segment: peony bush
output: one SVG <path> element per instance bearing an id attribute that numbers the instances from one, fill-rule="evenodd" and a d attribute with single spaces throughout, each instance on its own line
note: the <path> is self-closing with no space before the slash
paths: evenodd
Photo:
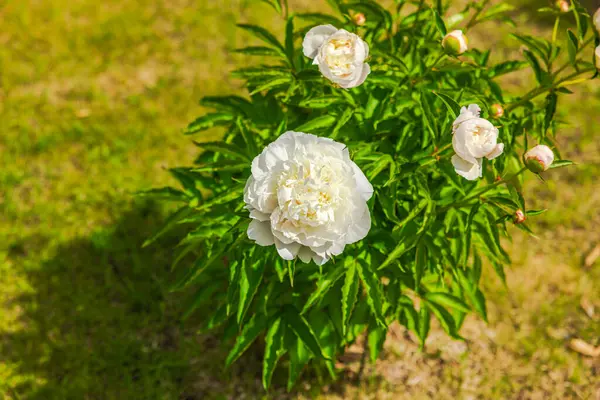
<path id="1" fill-rule="evenodd" d="M 236 69 L 232 75 L 244 82 L 248 94 L 204 97 L 200 104 L 212 110 L 189 124 L 185 134 L 198 134 L 210 128 L 223 127 L 222 140 L 193 142 L 202 149 L 194 165 L 169 170 L 181 186 L 154 189 L 144 193 L 174 201 L 178 207 L 148 244 L 176 226 L 188 232 L 176 249 L 173 266 L 178 276 L 172 288 L 194 294 L 184 318 L 195 312 L 205 317 L 203 330 L 219 329 L 224 341 L 233 343 L 225 365 L 233 364 L 255 341 L 264 350 L 263 383 L 267 389 L 277 364 L 287 367 L 289 390 L 307 366 L 337 378 L 336 357 L 361 337 L 373 361 L 379 357 L 389 326 L 397 322 L 413 332 L 424 347 L 432 318 L 436 318 L 449 336 L 461 341 L 460 328 L 468 312 L 487 320 L 485 297 L 480 287 L 488 263 L 503 282 L 510 259 L 501 242 L 515 228 L 531 233 L 526 221 L 544 211 L 530 209 L 523 195 L 524 175 L 573 164 L 562 158 L 555 142 L 562 126 L 555 118 L 557 107 L 571 92 L 568 86 L 597 77 L 600 65 L 599 14 L 592 18 L 576 0 L 539 11 L 556 17 L 553 37 L 545 38 L 516 33 L 510 35 L 521 50 L 517 59 L 496 61 L 491 49 L 472 47 L 467 36 L 496 20 L 514 26 L 509 13 L 514 9 L 505 3 L 469 2 L 462 10 L 450 12 L 449 1 L 395 0 L 393 9 L 384 8 L 374 0 L 350 1 L 328 0 L 332 10 L 308 14 L 292 13 L 285 0 L 263 0 L 286 20 L 285 34 L 280 38 L 261 26 L 242 24 L 238 27 L 255 36 L 258 43 L 235 51 L 258 59 L 255 65 Z M 527 69 L 536 83 L 519 93 L 503 91 L 503 76 Z"/>

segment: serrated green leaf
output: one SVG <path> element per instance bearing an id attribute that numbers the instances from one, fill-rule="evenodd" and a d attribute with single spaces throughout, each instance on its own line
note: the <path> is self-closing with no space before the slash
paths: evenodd
<path id="1" fill-rule="evenodd" d="M 359 288 L 359 280 L 357 272 L 356 262 L 350 257 L 346 257 L 345 267 L 346 271 L 344 284 L 342 288 L 342 294 L 341 305 L 343 322 L 342 323 L 342 328 L 343 336 L 346 336 L 348 326 L 357 297 Z"/>
<path id="2" fill-rule="evenodd" d="M 438 11 L 434 10 L 432 10 L 433 18 L 434 18 L 434 22 L 442 38 L 444 38 L 445 37 L 447 33 L 447 29 L 445 24 Z"/>
<path id="3" fill-rule="evenodd" d="M 185 134 L 192 134 L 209 129 L 215 127 L 228 125 L 234 120 L 234 116 L 228 113 L 211 113 L 198 118 L 188 125 L 186 129 Z"/>
<path id="4" fill-rule="evenodd" d="M 294 307 L 288 305 L 284 307 L 284 312 L 283 316 L 287 324 L 299 339 L 304 343 L 314 356 L 323 358 L 324 359 L 330 359 L 324 353 L 318 340 L 315 334 L 306 320 Z"/>
<path id="5" fill-rule="evenodd" d="M 471 311 L 468 305 L 462 300 L 448 293 L 442 292 L 430 292 L 425 294 L 425 299 L 430 302 L 431 302 L 454 309 L 462 312 L 467 313 Z"/>
<path id="6" fill-rule="evenodd" d="M 569 59 L 572 65 L 575 66 L 577 62 L 577 54 L 579 46 L 579 41 L 573 32 L 569 29 L 567 31 L 568 43 L 568 47 Z"/>
<path id="7" fill-rule="evenodd" d="M 310 352 L 301 340 L 294 336 L 292 344 L 288 351 L 290 359 L 289 374 L 288 378 L 287 387 L 288 393 L 292 389 L 295 383 L 301 375 L 303 369 L 310 359 Z"/>
<path id="8" fill-rule="evenodd" d="M 334 125 L 337 121 L 336 117 L 329 115 L 322 115 L 303 124 L 295 128 L 296 131 L 301 132 L 311 132 L 315 130 L 321 129 L 328 128 Z"/>
<path id="9" fill-rule="evenodd" d="M 197 146 L 208 151 L 210 151 L 233 157 L 243 161 L 250 162 L 251 160 L 246 150 L 236 145 L 223 142 L 198 142 L 194 141 L 193 143 Z"/>
<path id="10" fill-rule="evenodd" d="M 284 342 L 285 334 L 285 325 L 281 317 L 277 317 L 271 324 L 265 338 L 265 352 L 263 362 L 263 367 L 262 382 L 265 390 L 269 389 L 273 373 L 278 362 L 281 357 L 285 352 Z"/>
<path id="11" fill-rule="evenodd" d="M 305 304 L 301 314 L 305 314 L 313 305 L 319 301 L 343 274 L 344 272 L 342 268 L 332 268 L 324 275 L 318 281 L 316 290 L 313 291 Z"/>
<path id="12" fill-rule="evenodd" d="M 364 286 L 367 302 L 373 315 L 377 321 L 378 324 L 384 327 L 387 326 L 384 314 L 384 297 L 381 288 L 381 284 L 377 275 L 369 263 L 368 263 L 363 260 L 357 260 L 356 266 L 358 274 Z"/>
<path id="13" fill-rule="evenodd" d="M 239 284 L 239 300 L 237 314 L 237 320 L 238 324 L 241 324 L 252 300 L 253 299 L 262 280 L 265 267 L 265 263 L 262 259 L 251 261 L 246 257 L 242 261 Z"/>
<path id="14" fill-rule="evenodd" d="M 258 314 L 254 314 L 251 318 L 244 326 L 242 330 L 237 336 L 235 345 L 229 353 L 226 360 L 226 369 L 241 356 L 250 346 L 259 335 L 263 332 L 266 327 L 266 323 L 267 321 L 264 315 Z"/>
<path id="15" fill-rule="evenodd" d="M 550 166 L 549 169 L 561 168 L 562 167 L 573 165 L 575 165 L 575 162 L 568 160 L 556 160 L 558 161 L 554 161 Z"/>
<path id="16" fill-rule="evenodd" d="M 421 304 L 421 307 L 419 311 L 418 328 L 418 336 L 420 340 L 420 347 L 422 351 L 425 347 L 426 339 L 429 333 L 430 327 L 430 315 L 429 308 L 425 304 Z"/>
<path id="17" fill-rule="evenodd" d="M 461 339 L 458 333 L 457 329 L 456 322 L 450 313 L 443 307 L 435 303 L 430 302 L 426 302 L 426 306 L 436 317 L 440 323 L 440 324 L 446 333 L 453 338 L 457 339 Z"/>
<path id="18" fill-rule="evenodd" d="M 387 332 L 387 327 L 382 327 L 375 323 L 370 326 L 369 329 L 367 339 L 370 357 L 370 361 L 375 364 L 383 347 L 386 338 Z"/>
<path id="19" fill-rule="evenodd" d="M 279 51 L 283 54 L 285 54 L 285 50 L 281 44 L 274 35 L 265 29 L 259 26 L 248 24 L 238 24 L 237 26 L 252 34 L 256 37 L 269 44 Z"/>

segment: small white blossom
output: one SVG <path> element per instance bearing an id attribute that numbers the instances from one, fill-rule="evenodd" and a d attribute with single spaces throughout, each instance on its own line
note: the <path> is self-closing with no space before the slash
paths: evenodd
<path id="1" fill-rule="evenodd" d="M 446 35 L 443 39 L 442 44 L 443 48 L 448 52 L 452 54 L 458 55 L 462 54 L 468 50 L 468 41 L 467 37 L 463 34 L 462 30 L 454 30 Z"/>
<path id="2" fill-rule="evenodd" d="M 244 201 L 252 219 L 247 232 L 250 239 L 262 246 L 275 245 L 280 256 L 288 261 L 299 257 L 305 264 L 312 260 L 319 265 L 326 263 L 332 256 L 341 254 L 346 245 L 362 240 L 370 230 L 371 218 L 367 203 L 373 192 L 373 188 L 363 173 L 350 158 L 346 146 L 330 139 L 299 132 L 287 132 L 267 146 L 252 162 L 252 173 L 247 182 L 244 193 Z"/>
<path id="3" fill-rule="evenodd" d="M 312 59 L 314 64 L 318 65 L 319 69 L 324 76 L 341 87 L 347 89 L 361 85 L 366 79 L 370 71 L 370 67 L 365 61 L 369 54 L 369 45 L 358 36 L 343 29 L 339 30 L 331 25 L 321 25 L 311 29 L 306 35 L 303 42 L 304 55 Z"/>
<path id="4" fill-rule="evenodd" d="M 544 145 L 537 145 L 525 153 L 524 157 L 527 168 L 531 171 L 535 173 L 546 171 L 550 167 L 554 160 L 554 155 L 552 151 L 548 146 Z"/>
<path id="5" fill-rule="evenodd" d="M 504 147 L 503 143 L 497 143 L 498 134 L 498 130 L 492 123 L 485 119 L 479 117 L 481 110 L 478 105 L 472 104 L 467 108 L 463 107 L 460 114 L 453 124 L 453 138 L 452 142 L 454 150 L 456 153 L 452 158 L 452 163 L 457 173 L 465 178 L 469 180 L 476 180 L 482 176 L 482 160 L 484 157 L 491 160 L 497 157 L 503 153 Z"/>

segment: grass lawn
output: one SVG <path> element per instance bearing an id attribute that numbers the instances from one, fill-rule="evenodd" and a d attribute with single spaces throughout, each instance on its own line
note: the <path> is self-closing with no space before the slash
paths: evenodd
<path id="1" fill-rule="evenodd" d="M 248 39 L 234 29 L 236 20 L 268 23 L 278 32 L 283 26 L 269 8 L 250 0 L 112 0 L 103 2 L 88 0 L 0 0 L 0 399 L 221 399 L 262 398 L 259 354 L 254 350 L 229 372 L 221 371 L 225 354 L 217 337 L 199 334 L 193 320 L 181 322 L 186 296 L 167 293 L 174 237 L 168 237 L 144 250 L 140 244 L 158 227 L 164 216 L 164 205 L 135 199 L 132 192 L 171 182 L 165 167 L 190 164 L 197 150 L 181 132 L 186 123 L 201 112 L 196 100 L 206 94 L 241 92 L 239 82 L 228 79 L 227 73 L 240 59 L 228 52 Z M 489 326 L 474 318 L 467 320 L 463 332 L 467 343 L 449 341 L 439 329 L 433 329 L 427 353 L 420 353 L 414 339 L 399 327 L 390 334 L 382 361 L 368 367 L 363 380 L 354 382 L 360 348 L 351 348 L 343 364 L 348 379 L 319 391 L 308 376 L 292 398 L 491 398 L 588 399 L 600 395 L 600 358 L 585 357 L 569 349 L 567 343 L 575 337 L 600 346 L 600 262 L 583 260 L 600 241 L 600 184 L 597 178 L 600 171 L 600 85 L 586 86 L 559 104 L 559 114 L 566 123 L 558 136 L 564 155 L 581 165 L 547 174 L 545 183 L 532 181 L 527 189 L 534 202 L 529 208 L 550 208 L 534 223 L 539 240 L 517 234 L 510 248 L 515 264 L 508 271 L 508 291 L 488 272 Z M 518 43 L 489 34 L 485 27 L 472 38 L 476 47 L 498 46 L 497 54 L 516 54 Z M 320 0 L 290 0 L 296 10 L 324 10 Z M 512 76 L 506 85 L 530 85 L 529 76 Z M 528 29 L 544 35 L 548 27 L 530 25 Z M 283 398 L 283 389 L 275 388 L 270 398 Z M 518 18 L 527 23 L 529 14 Z"/>

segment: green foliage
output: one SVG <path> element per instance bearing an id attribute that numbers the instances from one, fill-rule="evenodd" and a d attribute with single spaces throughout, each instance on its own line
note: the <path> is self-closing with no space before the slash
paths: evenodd
<path id="1" fill-rule="evenodd" d="M 268 388 L 277 363 L 284 357 L 289 366 L 288 388 L 292 387 L 307 363 L 324 368 L 335 378 L 334 358 L 366 330 L 371 359 L 375 362 L 382 348 L 389 324 L 396 320 L 416 333 L 424 347 L 433 315 L 451 337 L 461 340 L 459 330 L 466 313 L 474 311 L 487 320 L 486 301 L 480 286 L 483 256 L 505 283 L 504 267 L 511 262 L 500 242 L 517 209 L 524 209 L 521 155 L 532 141 L 553 147 L 556 133 L 555 112 L 564 87 L 595 71 L 588 61 L 578 58 L 593 40 L 585 38 L 588 15 L 576 5 L 577 35 L 568 31 L 568 54 L 552 40 L 516 34 L 512 36 L 525 47 L 522 60 L 506 60 L 495 65 L 490 62 L 490 51 L 471 50 L 459 58 L 445 56 L 440 43 L 449 21 L 466 21 L 465 30 L 495 18 L 510 23 L 506 6 L 487 7 L 487 1 L 470 4 L 457 15 L 446 15 L 448 2 L 438 2 L 434 9 L 418 1 L 397 1 L 396 11 L 390 12 L 371 0 L 354 3 L 330 0 L 336 15 L 308 14 L 293 16 L 283 2 L 264 0 L 287 20 L 284 41 L 260 26 L 238 25 L 261 41 L 261 46 L 237 50 L 248 55 L 273 56 L 272 63 L 235 70 L 234 76 L 245 80 L 249 99 L 230 96 L 204 98 L 201 104 L 216 109 L 188 125 L 187 135 L 217 126 L 227 127 L 221 142 L 197 143 L 204 151 L 193 166 L 171 170 L 184 190 L 162 189 L 155 192 L 181 204 L 181 208 L 168 220 L 159 234 L 175 226 L 186 226 L 190 231 L 179 250 L 198 259 L 195 263 L 176 267 L 179 276 L 172 289 L 195 287 L 200 292 L 227 285 L 226 293 L 216 289 L 210 301 L 215 313 L 208 319 L 207 328 L 223 327 L 226 332 L 238 332 L 236 342 L 225 364 L 230 365 L 259 337 L 264 337 L 263 385 Z M 248 214 L 244 209 L 243 190 L 254 156 L 286 130 L 302 131 L 331 137 L 347 145 L 354 161 L 364 171 L 376 190 L 369 204 L 373 220 L 370 234 L 362 241 L 346 248 L 345 255 L 323 266 L 282 261 L 273 247 L 259 247 L 247 238 Z M 361 35 L 370 44 L 372 73 L 362 86 L 345 91 L 324 80 L 299 47 L 301 37 L 315 23 L 330 23 Z M 477 183 L 457 177 L 450 164 L 453 122 L 462 106 L 477 102 L 486 113 L 493 103 L 504 102 L 506 114 L 494 123 L 500 127 L 500 141 L 505 144 L 504 155 L 492 161 L 484 160 L 484 177 Z M 496 78 L 530 65 L 538 84 L 530 92 L 516 97 L 504 92 Z M 351 15 L 362 11 L 368 22 L 360 28 L 353 25 Z M 400 13 L 403 5 L 411 3 L 420 6 L 411 13 Z M 559 160 L 556 165 L 568 165 L 569 161 Z M 546 102 L 535 101 L 544 94 Z"/>

